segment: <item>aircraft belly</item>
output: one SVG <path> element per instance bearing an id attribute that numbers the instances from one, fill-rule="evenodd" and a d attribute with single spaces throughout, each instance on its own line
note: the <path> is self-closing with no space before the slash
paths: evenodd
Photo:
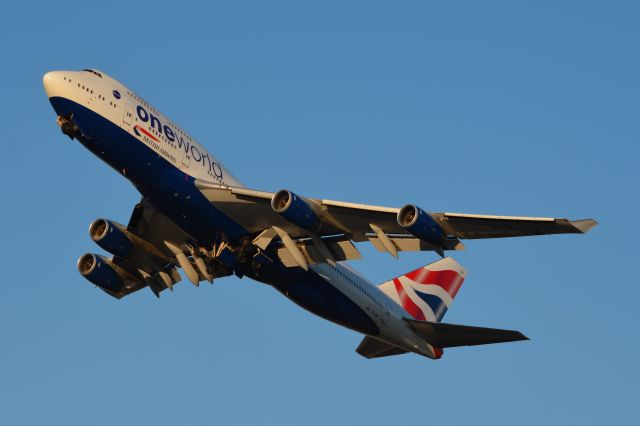
<path id="1" fill-rule="evenodd" d="M 275 280 L 271 280 L 270 284 L 291 300 L 303 308 L 327 320 L 364 334 L 375 336 L 379 334 L 379 328 L 371 318 L 352 300 L 313 271 L 304 271 L 300 268 L 295 268 L 297 271 Z"/>

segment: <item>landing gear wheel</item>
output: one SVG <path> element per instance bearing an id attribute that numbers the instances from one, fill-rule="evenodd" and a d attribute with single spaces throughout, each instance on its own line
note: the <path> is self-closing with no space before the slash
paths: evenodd
<path id="1" fill-rule="evenodd" d="M 72 140 L 82 135 L 77 125 L 71 120 L 71 116 L 66 117 L 64 116 L 59 116 L 57 120 L 58 125 L 60 126 L 61 130 L 65 135 L 69 136 Z"/>
<path id="2" fill-rule="evenodd" d="M 73 139 L 77 134 L 79 129 L 77 125 L 71 122 L 64 122 L 61 127 L 62 132 Z"/>

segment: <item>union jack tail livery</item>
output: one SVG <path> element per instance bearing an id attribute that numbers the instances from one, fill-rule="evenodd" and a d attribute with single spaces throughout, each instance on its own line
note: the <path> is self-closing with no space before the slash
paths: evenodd
<path id="1" fill-rule="evenodd" d="M 378 288 L 407 311 L 414 319 L 422 321 L 440 322 L 459 290 L 466 276 L 466 270 L 452 258 L 448 257 L 381 284 Z"/>

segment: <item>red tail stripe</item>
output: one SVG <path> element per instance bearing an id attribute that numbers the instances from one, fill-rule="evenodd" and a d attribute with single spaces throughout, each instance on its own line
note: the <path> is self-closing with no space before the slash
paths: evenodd
<path id="1" fill-rule="evenodd" d="M 426 321 L 426 317 L 422 311 L 409 297 L 406 293 L 402 285 L 396 277 L 393 281 L 400 300 L 403 307 L 408 313 L 418 320 Z"/>
<path id="2" fill-rule="evenodd" d="M 422 268 L 404 275 L 408 278 L 420 284 L 433 284 L 442 287 L 451 296 L 452 300 L 456 295 L 461 286 L 464 279 L 460 274 L 455 271 L 451 270 L 432 271 Z"/>

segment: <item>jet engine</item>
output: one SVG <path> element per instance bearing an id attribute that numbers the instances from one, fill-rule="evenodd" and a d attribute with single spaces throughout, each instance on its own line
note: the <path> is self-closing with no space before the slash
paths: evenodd
<path id="1" fill-rule="evenodd" d="M 446 235 L 438 223 L 427 213 L 415 205 L 408 204 L 401 208 L 397 217 L 398 224 L 419 239 L 438 247 L 443 247 L 446 240 Z"/>
<path id="2" fill-rule="evenodd" d="M 290 191 L 284 189 L 275 193 L 271 201 L 272 209 L 288 221 L 301 228 L 311 232 L 317 231 L 322 224 L 321 220 L 309 204 L 309 202 L 302 197 Z"/>
<path id="3" fill-rule="evenodd" d="M 80 257 L 77 264 L 78 269 L 82 276 L 97 286 L 105 290 L 117 293 L 117 292 L 121 290 L 124 284 L 124 280 L 120 273 L 112 266 L 109 260 L 99 255 L 89 253 Z"/>
<path id="4" fill-rule="evenodd" d="M 109 220 L 103 219 L 97 219 L 89 226 L 89 231 L 91 239 L 98 244 L 101 248 L 114 255 L 125 258 L 129 257 L 134 251 L 134 245 L 123 226 Z"/>

